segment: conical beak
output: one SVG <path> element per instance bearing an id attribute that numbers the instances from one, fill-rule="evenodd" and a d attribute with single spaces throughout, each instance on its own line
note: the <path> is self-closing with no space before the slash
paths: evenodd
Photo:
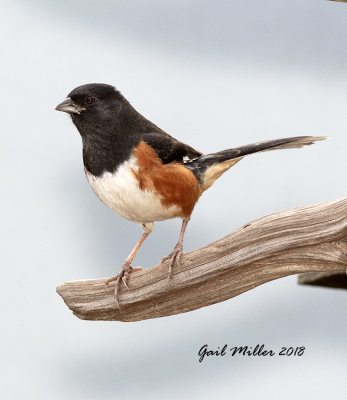
<path id="1" fill-rule="evenodd" d="M 80 113 L 83 109 L 84 108 L 80 107 L 73 103 L 73 101 L 69 97 L 56 106 L 55 110 L 62 111 L 71 114 L 80 114 Z"/>

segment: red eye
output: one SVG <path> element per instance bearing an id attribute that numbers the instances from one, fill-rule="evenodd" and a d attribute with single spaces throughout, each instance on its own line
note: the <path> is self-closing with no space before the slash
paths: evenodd
<path id="1" fill-rule="evenodd" d="M 86 104 L 90 105 L 94 103 L 96 99 L 95 98 L 95 97 L 90 96 L 86 96 L 85 100 Z"/>

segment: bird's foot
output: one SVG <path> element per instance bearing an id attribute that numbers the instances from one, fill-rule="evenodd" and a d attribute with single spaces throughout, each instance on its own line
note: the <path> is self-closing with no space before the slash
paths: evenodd
<path id="1" fill-rule="evenodd" d="M 173 265 L 174 267 L 175 261 L 179 266 L 183 252 L 183 247 L 182 243 L 177 243 L 172 253 L 171 253 L 167 256 L 163 257 L 161 261 L 163 263 L 169 261 L 168 281 L 171 279 L 173 270 Z"/>
<path id="2" fill-rule="evenodd" d="M 142 270 L 142 267 L 138 267 L 132 268 L 131 263 L 126 261 L 122 266 L 121 270 L 118 275 L 112 277 L 107 279 L 105 283 L 107 288 L 109 284 L 109 283 L 115 281 L 115 290 L 114 295 L 116 304 L 118 308 L 120 308 L 119 303 L 119 294 L 121 283 L 122 282 L 127 289 L 129 289 L 128 284 L 128 280 L 131 272 Z"/>

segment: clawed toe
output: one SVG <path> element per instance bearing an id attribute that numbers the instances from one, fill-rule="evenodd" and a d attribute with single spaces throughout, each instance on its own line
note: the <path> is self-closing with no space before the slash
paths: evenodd
<path id="1" fill-rule="evenodd" d="M 181 244 L 177 244 L 174 249 L 174 251 L 167 256 L 163 257 L 161 261 L 163 263 L 169 261 L 168 277 L 168 281 L 171 279 L 173 270 L 173 267 L 175 263 L 179 266 L 180 264 L 183 252 L 183 247 Z"/>
<path id="2" fill-rule="evenodd" d="M 125 262 L 123 265 L 121 270 L 118 275 L 112 277 L 105 280 L 106 287 L 108 287 L 109 283 L 115 281 L 115 289 L 114 296 L 117 308 L 120 308 L 119 303 L 119 295 L 121 283 L 122 282 L 129 291 L 128 280 L 131 272 L 142 270 L 142 268 L 141 267 L 137 267 L 133 268 L 130 263 Z"/>

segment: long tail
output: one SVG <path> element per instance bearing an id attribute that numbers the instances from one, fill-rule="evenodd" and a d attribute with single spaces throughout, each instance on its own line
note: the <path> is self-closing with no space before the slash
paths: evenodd
<path id="1" fill-rule="evenodd" d="M 220 152 L 203 155 L 195 159 L 185 162 L 184 166 L 192 171 L 198 179 L 203 190 L 208 189 L 214 182 L 218 178 L 226 171 L 247 155 L 259 152 L 281 149 L 300 148 L 306 145 L 310 145 L 317 141 L 326 139 L 326 137 L 302 136 L 295 137 L 272 140 L 247 145 L 221 151 Z"/>

